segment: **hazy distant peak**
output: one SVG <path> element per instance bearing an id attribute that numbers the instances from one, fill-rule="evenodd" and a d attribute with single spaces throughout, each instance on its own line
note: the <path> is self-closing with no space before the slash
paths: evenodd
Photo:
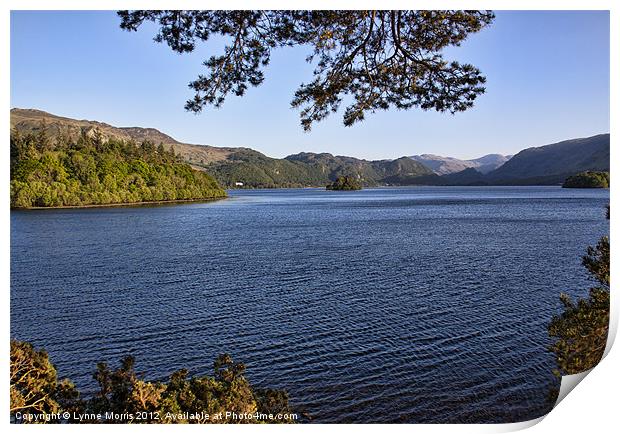
<path id="1" fill-rule="evenodd" d="M 474 159 L 467 160 L 467 161 L 478 162 L 482 164 L 488 164 L 501 161 L 502 163 L 508 160 L 511 156 L 507 156 L 499 154 L 488 154 L 481 157 Z"/>
<path id="2" fill-rule="evenodd" d="M 408 157 L 423 164 L 431 169 L 435 173 L 439 175 L 445 175 L 460 172 L 466 169 L 472 168 L 483 174 L 496 169 L 508 161 L 509 157 L 499 154 L 490 154 L 474 159 L 468 160 L 464 160 L 452 157 L 447 157 L 431 154 L 424 154 Z"/>

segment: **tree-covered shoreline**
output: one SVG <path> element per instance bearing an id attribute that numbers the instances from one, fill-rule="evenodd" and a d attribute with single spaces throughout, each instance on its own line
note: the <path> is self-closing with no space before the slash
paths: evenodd
<path id="1" fill-rule="evenodd" d="M 199 203 L 215 201 L 225 198 L 224 196 L 220 198 L 209 198 L 187 199 L 153 201 L 115 203 L 99 204 L 79 205 L 45 206 L 34 206 L 26 208 L 14 208 L 14 209 L 23 211 L 48 210 L 77 209 L 100 208 L 144 207 L 149 207 L 171 205 L 187 203 Z"/>
<path id="2" fill-rule="evenodd" d="M 105 206 L 207 200 L 226 197 L 226 193 L 209 174 L 194 169 L 179 159 L 173 150 L 166 150 L 162 143 L 158 146 L 148 141 L 139 143 L 111 138 L 106 140 L 99 134 L 82 134 L 77 140 L 61 136 L 51 140 L 43 133 L 22 135 L 14 130 L 10 138 L 11 160 L 11 208 L 27 209 L 35 208 Z"/>
<path id="3" fill-rule="evenodd" d="M 566 178 L 562 186 L 564 188 L 609 188 L 610 184 L 610 176 L 609 172 L 593 171 L 585 171 Z"/>

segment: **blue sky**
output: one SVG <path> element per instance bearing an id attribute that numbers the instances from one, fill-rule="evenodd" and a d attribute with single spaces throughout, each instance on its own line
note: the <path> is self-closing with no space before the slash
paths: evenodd
<path id="1" fill-rule="evenodd" d="M 154 127 L 183 142 L 227 146 L 248 146 L 275 158 L 303 151 L 322 152 L 373 159 L 379 159 L 426 153 L 472 158 L 491 153 L 513 154 L 524 148 L 609 131 L 609 16 L 607 12 L 559 11 L 499 12 L 492 26 L 471 37 L 460 46 L 446 51 L 447 58 L 474 63 L 487 77 L 487 93 L 481 96 L 472 110 L 454 115 L 416 110 L 379 112 L 352 127 L 343 127 L 341 112 L 314 126 L 312 132 L 304 133 L 299 124 L 298 112 L 290 108 L 290 101 L 297 86 L 311 77 L 312 67 L 304 61 L 306 50 L 298 48 L 277 50 L 273 55 L 263 86 L 249 89 L 244 98 L 230 97 L 220 110 L 208 108 L 198 115 L 184 111 L 183 104 L 193 95 L 186 85 L 204 70 L 200 63 L 220 47 L 202 45 L 192 54 L 177 55 L 165 45 L 153 43 L 154 27 L 145 25 L 136 33 L 121 31 L 115 12 L 13 11 L 11 17 L 11 107 L 36 108 L 69 117 L 102 121 L 117 126 Z"/>

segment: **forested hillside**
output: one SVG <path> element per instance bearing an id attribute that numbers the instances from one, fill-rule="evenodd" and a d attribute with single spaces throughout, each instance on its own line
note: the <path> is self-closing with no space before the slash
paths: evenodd
<path id="1" fill-rule="evenodd" d="M 488 183 L 517 184 L 561 184 L 566 177 L 585 171 L 609 171 L 610 161 L 610 134 L 601 134 L 592 137 L 568 140 L 544 146 L 527 148 L 515 155 L 502 166 L 488 174 L 485 179 Z"/>
<path id="2" fill-rule="evenodd" d="M 194 170 L 161 144 L 157 146 L 148 141 L 140 143 L 113 138 L 105 140 L 97 130 L 92 136 L 83 133 L 76 141 L 63 135 L 50 139 L 43 130 L 38 134 L 21 134 L 15 130 L 10 137 L 11 208 L 99 205 L 159 201 L 192 200 L 217 198 L 227 196 L 215 180 L 206 173 Z"/>
<path id="3" fill-rule="evenodd" d="M 341 176 L 349 176 L 357 179 L 368 185 L 380 183 L 387 183 L 386 179 L 392 176 L 398 175 L 403 176 L 418 176 L 429 175 L 433 173 L 429 168 L 418 162 L 414 161 L 407 157 L 403 157 L 393 160 L 380 160 L 370 161 L 344 156 L 334 156 L 328 153 L 320 153 L 320 154 L 304 152 L 286 157 L 287 160 L 303 163 L 307 165 L 316 171 L 327 176 L 329 180 L 335 180 Z"/>
<path id="4" fill-rule="evenodd" d="M 41 110 L 13 108 L 10 113 L 10 128 L 23 134 L 33 133 L 34 134 L 45 133 L 49 138 L 53 139 L 59 136 L 73 140 L 77 140 L 83 134 L 91 136 L 97 131 L 104 140 L 113 139 L 138 142 L 149 141 L 156 144 L 162 143 L 167 150 L 172 149 L 185 161 L 191 164 L 207 164 L 211 162 L 225 159 L 232 151 L 241 148 L 230 148 L 182 143 L 168 135 L 154 128 L 130 127 L 117 127 L 101 122 L 89 120 L 79 120 L 55 115 Z"/>
<path id="5" fill-rule="evenodd" d="M 429 175 L 433 172 L 421 164 L 405 157 L 394 160 L 369 161 L 343 156 L 334 156 L 330 154 L 301 153 L 281 159 L 270 158 L 256 151 L 243 149 L 231 153 L 226 160 L 219 161 L 203 166 L 208 172 L 213 174 L 223 186 L 235 187 L 235 183 L 243 183 L 243 187 L 294 187 L 323 186 L 345 176 L 356 180 L 366 186 L 370 186 L 387 183 L 389 178 L 395 175 L 418 177 L 424 175 Z"/>

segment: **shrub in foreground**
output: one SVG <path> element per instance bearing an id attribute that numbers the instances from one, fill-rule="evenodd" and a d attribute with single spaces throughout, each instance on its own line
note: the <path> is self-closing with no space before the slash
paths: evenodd
<path id="1" fill-rule="evenodd" d="M 98 391 L 88 399 L 83 399 L 73 384 L 67 380 L 58 381 L 56 370 L 44 350 L 35 350 L 30 343 L 12 340 L 11 345 L 11 368 L 10 413 L 12 422 L 123 423 L 294 423 L 297 417 L 289 408 L 287 392 L 281 390 L 253 388 L 244 375 L 245 365 L 236 362 L 227 354 L 219 355 L 213 364 L 214 376 L 189 376 L 187 370 L 182 369 L 173 373 L 167 382 L 147 381 L 135 372 L 135 359 L 131 356 L 124 357 L 117 369 L 111 369 L 107 363 L 99 363 L 93 377 L 97 381 Z M 69 418 L 49 418 L 52 414 L 67 413 Z"/>
<path id="2" fill-rule="evenodd" d="M 556 339 L 550 349 L 555 355 L 557 368 L 554 373 L 558 376 L 576 374 L 590 369 L 597 365 L 603 356 L 606 345 L 609 326 L 610 294 L 610 270 L 609 237 L 602 237 L 596 246 L 587 248 L 587 253 L 581 261 L 597 283 L 597 286 L 590 289 L 588 298 L 582 299 L 575 302 L 566 294 L 561 294 L 560 298 L 564 307 L 563 312 L 559 315 L 554 316 L 548 328 L 549 335 Z M 606 215 L 609 220 L 609 207 Z"/>

